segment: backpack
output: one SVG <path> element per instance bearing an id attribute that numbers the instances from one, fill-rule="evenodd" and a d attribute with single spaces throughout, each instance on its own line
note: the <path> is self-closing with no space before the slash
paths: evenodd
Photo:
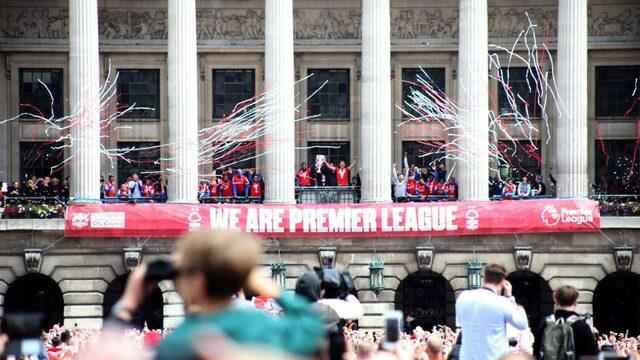
<path id="1" fill-rule="evenodd" d="M 579 316 L 573 315 L 566 319 L 562 318 L 556 319 L 554 315 L 551 315 L 545 319 L 544 338 L 542 353 L 544 360 L 576 360 L 574 334 L 572 324 L 581 319 Z"/>

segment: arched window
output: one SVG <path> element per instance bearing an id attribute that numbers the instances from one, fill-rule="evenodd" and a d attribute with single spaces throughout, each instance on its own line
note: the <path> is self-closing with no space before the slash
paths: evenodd
<path id="1" fill-rule="evenodd" d="M 530 271 L 517 271 L 510 274 L 507 279 L 513 285 L 513 295 L 516 299 L 517 303 L 521 305 L 525 308 L 528 318 L 530 328 L 534 330 L 539 328 L 545 317 L 553 313 L 554 308 L 553 293 L 547 281 L 539 275 Z"/>
<path id="2" fill-rule="evenodd" d="M 4 302 L 4 310 L 5 314 L 18 313 L 40 313 L 43 317 L 42 330 L 49 329 L 56 324 L 63 324 L 63 307 L 64 305 L 62 293 L 56 282 L 52 279 L 42 274 L 28 274 L 17 279 L 9 285 Z"/>
<path id="3" fill-rule="evenodd" d="M 426 330 L 431 330 L 432 326 L 441 325 L 455 326 L 455 296 L 452 288 L 448 281 L 440 274 L 430 271 L 418 271 L 407 276 L 400 284 L 396 292 L 395 299 L 395 308 L 404 312 L 405 328 L 408 332 L 419 326 Z"/>
<path id="4" fill-rule="evenodd" d="M 630 272 L 615 272 L 600 280 L 595 290 L 593 299 L 594 325 L 601 333 L 612 331 L 623 333 L 628 331 L 630 336 L 636 336 L 640 334 L 640 275 Z"/>
<path id="5" fill-rule="evenodd" d="M 151 293 L 146 297 L 145 301 L 137 312 L 134 317 L 132 322 L 136 328 L 142 329 L 146 323 L 149 329 L 163 329 L 163 297 L 160 288 L 156 286 Z M 123 294 L 129 274 L 127 273 L 116 278 L 110 283 L 104 295 L 103 304 L 103 317 L 106 318 L 110 315 L 111 309 Z"/>

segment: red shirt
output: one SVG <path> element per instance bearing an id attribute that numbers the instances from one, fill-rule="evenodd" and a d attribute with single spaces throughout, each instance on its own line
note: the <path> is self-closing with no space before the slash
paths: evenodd
<path id="1" fill-rule="evenodd" d="M 209 190 L 210 196 L 217 196 L 218 194 L 218 184 L 219 183 L 215 182 L 210 185 Z"/>
<path id="2" fill-rule="evenodd" d="M 250 189 L 249 194 L 251 197 L 262 197 L 262 187 L 260 183 L 259 182 L 255 182 L 250 185 Z"/>
<path id="3" fill-rule="evenodd" d="M 410 178 L 407 180 L 407 184 L 406 186 L 407 190 L 407 194 L 414 195 L 415 195 L 416 191 L 416 182 L 414 178 Z"/>
<path id="4" fill-rule="evenodd" d="M 425 183 L 421 182 L 417 182 L 416 185 L 416 192 L 420 195 L 429 195 L 429 190 Z"/>
<path id="5" fill-rule="evenodd" d="M 336 171 L 336 182 L 338 186 L 348 186 L 350 181 L 350 172 L 348 168 L 338 168 Z"/>
<path id="6" fill-rule="evenodd" d="M 311 172 L 309 168 L 305 170 L 300 169 L 297 174 L 298 182 L 299 186 L 311 186 L 312 179 L 311 178 Z"/>
<path id="7" fill-rule="evenodd" d="M 153 196 L 155 192 L 155 186 L 153 185 L 144 185 L 143 190 L 143 195 L 146 196 Z"/>
<path id="8" fill-rule="evenodd" d="M 235 185 L 237 193 L 239 193 L 239 194 L 244 192 L 244 187 L 245 185 L 249 185 L 249 183 L 248 179 L 244 176 L 240 175 L 241 176 L 235 175 L 234 175 L 232 179 L 233 186 L 234 185 Z"/>
<path id="9" fill-rule="evenodd" d="M 116 189 L 113 183 L 110 182 L 106 182 L 104 186 L 104 190 L 105 196 L 110 197 L 115 197 L 116 195 Z"/>
<path id="10" fill-rule="evenodd" d="M 223 181 L 220 186 L 220 189 L 222 193 L 222 196 L 227 197 L 229 197 L 233 196 L 233 192 L 232 185 L 229 181 Z"/>

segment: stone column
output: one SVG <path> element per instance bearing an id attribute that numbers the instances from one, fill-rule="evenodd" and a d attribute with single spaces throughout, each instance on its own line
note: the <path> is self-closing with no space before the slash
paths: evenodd
<path id="1" fill-rule="evenodd" d="M 459 110 L 458 119 L 460 126 L 458 133 L 459 148 L 461 152 L 457 164 L 457 178 L 459 185 L 459 200 L 488 200 L 489 157 L 488 152 L 489 141 L 488 126 L 488 29 L 487 0 L 459 0 L 459 37 L 458 82 L 457 86 Z"/>
<path id="2" fill-rule="evenodd" d="M 281 203 L 286 204 L 295 202 L 294 178 L 295 174 L 295 132 L 294 91 L 294 52 L 293 5 L 292 0 L 265 0 L 265 88 L 268 99 L 268 104 L 265 116 L 266 128 L 265 141 L 266 145 L 265 168 L 265 200 L 269 203 Z"/>
<path id="3" fill-rule="evenodd" d="M 391 140 L 392 133 L 390 95 L 391 74 L 390 43 L 390 0 L 362 0 L 362 53 L 361 86 L 361 155 L 362 162 L 360 166 L 362 202 L 391 202 L 391 157 L 392 153 Z"/>
<path id="4" fill-rule="evenodd" d="M 198 77 L 196 25 L 196 0 L 168 0 L 168 7 L 169 24 L 168 29 L 168 83 L 169 105 L 169 130 L 170 156 L 172 160 L 169 166 L 171 174 L 169 178 L 168 191 L 169 201 L 177 203 L 197 203 L 198 173 L 198 159 L 199 155 L 198 136 Z"/>
<path id="5" fill-rule="evenodd" d="M 69 0 L 69 17 L 70 51 L 69 65 L 70 69 L 70 92 L 71 112 L 73 116 L 71 131 L 72 142 L 71 153 L 71 196 L 74 202 L 98 202 L 100 197 L 99 181 L 100 175 L 100 109 L 99 90 L 100 84 L 98 18 L 98 11 L 97 0 Z"/>
<path id="6" fill-rule="evenodd" d="M 583 198 L 588 196 L 588 157 L 587 80 L 587 63 L 588 59 L 587 44 L 588 39 L 587 24 L 587 1 L 581 0 L 564 0 L 559 2 L 557 72 L 560 103 L 560 111 L 556 120 L 556 167 L 552 173 L 557 180 L 557 196 L 563 198 Z"/>
<path id="7" fill-rule="evenodd" d="M 9 124 L 0 125 L 0 181 L 11 183 L 9 167 L 9 157 L 10 149 L 8 139 Z M 4 59 L 0 59 L 0 119 L 7 119 L 7 102 L 8 86 L 7 71 L 4 65 L 5 63 Z"/>

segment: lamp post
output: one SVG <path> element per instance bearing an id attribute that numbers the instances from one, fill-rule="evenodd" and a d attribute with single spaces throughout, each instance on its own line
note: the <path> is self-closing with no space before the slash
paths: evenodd
<path id="1" fill-rule="evenodd" d="M 474 260 L 466 264 L 467 276 L 468 289 L 479 289 L 482 285 L 482 280 L 481 273 L 484 265 L 477 260 Z"/>
<path id="2" fill-rule="evenodd" d="M 369 262 L 369 284 L 370 288 L 376 295 L 380 293 L 384 288 L 384 262 L 377 255 Z"/>
<path id="3" fill-rule="evenodd" d="M 277 284 L 278 284 L 281 289 L 286 289 L 286 266 L 285 264 L 281 262 L 276 262 L 278 263 L 273 263 L 271 266 L 271 277 L 273 281 Z"/>

